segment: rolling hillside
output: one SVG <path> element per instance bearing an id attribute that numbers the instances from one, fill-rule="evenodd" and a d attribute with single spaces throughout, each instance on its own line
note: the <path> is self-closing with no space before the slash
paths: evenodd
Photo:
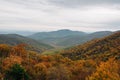
<path id="1" fill-rule="evenodd" d="M 54 48 L 52 46 L 45 44 L 39 41 L 40 42 L 37 41 L 23 36 L 15 34 L 0 34 L 0 44 L 4 44 L 15 45 L 22 44 L 23 43 L 28 45 L 28 48 L 39 52 L 44 51 L 44 50 Z"/>
<path id="2" fill-rule="evenodd" d="M 69 46 L 67 47 L 71 46 L 74 46 L 80 44 L 82 44 L 93 39 L 100 38 L 107 36 L 113 33 L 109 31 L 99 31 L 101 32 L 96 32 L 89 34 L 87 34 L 83 36 L 79 35 L 69 36 L 64 37 L 62 40 L 57 43 L 57 45 L 62 46 Z"/>
<path id="3" fill-rule="evenodd" d="M 106 60 L 109 56 L 109 58 L 111 57 L 115 57 L 120 59 L 120 31 L 117 32 L 111 35 L 100 39 L 96 39 L 88 42 L 82 45 L 77 46 L 67 50 L 63 51 L 62 55 L 70 58 L 74 60 L 79 59 L 85 59 L 90 58 L 97 59 L 95 58 L 100 59 L 101 56 L 103 60 Z"/>
<path id="4" fill-rule="evenodd" d="M 40 32 L 29 36 L 29 37 L 37 40 L 38 42 L 39 40 L 44 42 L 45 43 L 52 45 L 56 47 L 69 47 L 74 46 L 80 44 L 82 44 L 93 39 L 97 38 L 101 38 L 105 36 L 107 36 L 113 33 L 109 31 L 102 31 L 89 34 L 84 32 L 75 31 L 67 30 L 57 30 L 59 31 L 47 32 Z"/>

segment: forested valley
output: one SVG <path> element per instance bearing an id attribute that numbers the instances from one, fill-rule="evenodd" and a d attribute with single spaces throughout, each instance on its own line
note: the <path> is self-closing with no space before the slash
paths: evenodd
<path id="1" fill-rule="evenodd" d="M 120 80 L 120 31 L 118 31 L 109 36 L 103 38 L 97 39 L 92 40 L 80 45 L 60 51 L 56 54 L 49 54 L 51 55 L 42 54 L 36 51 L 26 48 L 29 45 L 24 44 L 20 44 L 12 46 L 7 44 L 0 44 L 0 80 Z"/>

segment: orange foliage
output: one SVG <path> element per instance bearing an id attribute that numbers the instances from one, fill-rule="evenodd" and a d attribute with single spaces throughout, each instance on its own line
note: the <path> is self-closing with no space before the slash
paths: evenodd
<path id="1" fill-rule="evenodd" d="M 18 63 L 16 64 L 21 64 L 23 60 L 21 57 L 17 56 L 11 56 L 6 58 L 5 58 L 2 63 L 3 69 L 5 70 L 9 69 L 12 65 Z"/>
<path id="2" fill-rule="evenodd" d="M 25 53 L 27 53 L 25 49 L 25 44 L 20 44 L 18 45 L 13 47 L 10 54 L 13 55 L 24 57 L 28 55 Z"/>

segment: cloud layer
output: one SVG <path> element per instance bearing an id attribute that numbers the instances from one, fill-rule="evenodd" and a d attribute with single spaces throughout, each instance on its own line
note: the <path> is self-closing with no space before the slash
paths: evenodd
<path id="1" fill-rule="evenodd" d="M 68 29 L 84 31 L 90 31 L 109 30 L 119 30 L 120 28 L 120 0 L 0 0 L 0 29 L 6 30 L 4 29 L 11 30 L 20 30 L 39 31 L 48 31 L 62 29 Z"/>

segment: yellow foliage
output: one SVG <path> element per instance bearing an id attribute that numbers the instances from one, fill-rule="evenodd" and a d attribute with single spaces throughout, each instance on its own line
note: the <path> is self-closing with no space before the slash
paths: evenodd
<path id="1" fill-rule="evenodd" d="M 87 80 L 120 80 L 120 75 L 118 74 L 119 66 L 118 68 L 118 63 L 112 58 L 110 59 L 106 62 L 101 62 L 100 66 L 97 67 L 96 72 L 94 72 L 90 77 L 89 76 Z"/>

